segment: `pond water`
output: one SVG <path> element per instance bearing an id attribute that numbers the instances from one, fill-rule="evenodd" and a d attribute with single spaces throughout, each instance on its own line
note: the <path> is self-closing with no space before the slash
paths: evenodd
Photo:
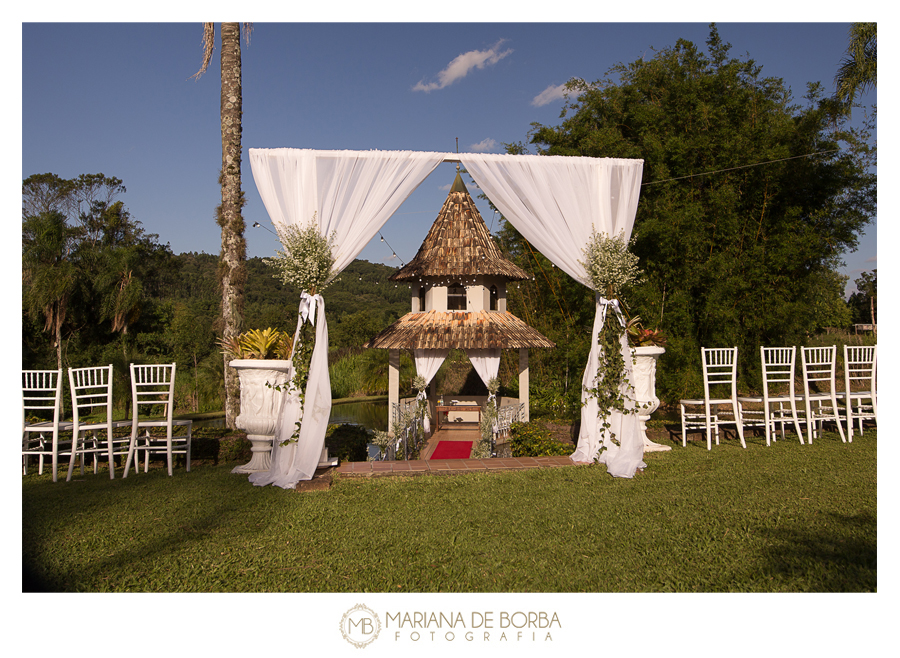
<path id="1" fill-rule="evenodd" d="M 329 419 L 329 423 L 348 423 L 361 425 L 366 428 L 386 431 L 388 427 L 388 401 L 384 401 L 347 403 L 332 406 L 331 414 Z M 225 426 L 225 417 L 216 418 L 194 421 L 193 428 L 205 427 L 220 428 Z"/>

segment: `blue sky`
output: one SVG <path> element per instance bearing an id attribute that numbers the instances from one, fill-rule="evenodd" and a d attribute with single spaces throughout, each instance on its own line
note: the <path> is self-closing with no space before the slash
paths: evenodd
<path id="1" fill-rule="evenodd" d="M 252 178 L 246 149 L 258 147 L 455 151 L 457 137 L 460 151 L 503 152 L 503 143 L 526 141 L 531 122 L 557 125 L 563 101 L 556 89 L 572 77 L 600 80 L 612 65 L 646 57 L 684 37 L 702 46 L 708 35 L 708 23 L 255 23 L 249 47 L 243 46 L 243 180 L 249 256 L 271 256 L 279 244 L 273 235 L 252 223 L 272 227 Z M 221 196 L 217 180 L 220 162 L 218 42 L 209 70 L 198 80 L 190 79 L 201 63 L 201 25 L 192 23 L 23 23 L 22 28 L 22 177 L 49 171 L 64 177 L 100 172 L 123 179 L 127 192 L 122 198 L 134 217 L 177 253 L 189 251 L 218 254 L 221 236 L 212 216 Z M 747 54 L 763 67 L 763 75 L 783 78 L 800 104 L 808 82 L 822 81 L 828 93 L 846 46 L 848 23 L 720 23 L 719 32 L 737 57 Z M 376 238 L 358 257 L 395 266 L 412 258 L 445 199 L 456 166 L 446 162 L 421 185 L 381 231 L 390 248 Z M 876 225 L 871 224 L 856 253 L 847 254 L 845 272 L 853 278 L 876 267 Z M 484 201 L 477 201 L 488 226 L 498 226 Z M 861 100 L 870 106 L 876 96 L 872 92 Z M 747 164 L 735 153 L 735 165 Z"/>

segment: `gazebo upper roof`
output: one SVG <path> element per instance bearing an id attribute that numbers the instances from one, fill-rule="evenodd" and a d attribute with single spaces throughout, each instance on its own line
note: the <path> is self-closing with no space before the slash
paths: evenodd
<path id="1" fill-rule="evenodd" d="M 503 257 L 493 240 L 458 171 L 456 177 L 446 200 L 434 223 L 414 258 L 391 277 L 392 281 L 407 281 L 427 277 L 470 277 L 480 275 L 502 276 L 508 280 L 522 280 L 531 278 L 526 272 Z"/>

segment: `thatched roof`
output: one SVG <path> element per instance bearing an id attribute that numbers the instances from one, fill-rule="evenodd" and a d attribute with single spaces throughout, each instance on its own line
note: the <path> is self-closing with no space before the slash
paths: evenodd
<path id="1" fill-rule="evenodd" d="M 498 275 L 510 280 L 522 280 L 530 278 L 527 273 L 503 257 L 493 241 L 485 224 L 458 172 L 453 185 L 440 212 L 415 257 L 389 279 L 395 281 L 415 280 L 424 277 L 470 277 L 478 275 Z"/>
<path id="2" fill-rule="evenodd" d="M 420 313 L 408 313 L 367 343 L 364 347 L 388 349 L 411 349 L 418 348 L 431 349 L 454 348 L 466 349 L 489 348 L 515 349 L 520 348 L 554 348 L 555 344 L 512 314 L 505 312 L 478 311 L 474 312 L 446 311 L 431 311 Z"/>

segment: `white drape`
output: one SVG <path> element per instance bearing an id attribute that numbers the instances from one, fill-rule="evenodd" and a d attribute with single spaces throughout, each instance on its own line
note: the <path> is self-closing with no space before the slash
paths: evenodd
<path id="1" fill-rule="evenodd" d="M 496 378 L 499 372 L 501 353 L 500 348 L 471 349 L 467 350 L 467 355 L 476 372 L 487 387 L 492 379 Z M 495 410 L 497 406 L 496 395 L 490 392 L 487 399 L 487 404 L 493 403 Z M 493 427 L 495 434 L 498 430 L 498 425 L 495 414 L 495 421 Z"/>
<path id="2" fill-rule="evenodd" d="M 414 349 L 414 359 L 417 375 L 422 377 L 428 385 L 432 380 L 449 353 L 449 349 Z M 426 414 L 423 420 L 424 429 L 426 433 L 430 432 L 430 422 Z M 421 399 L 425 399 L 425 393 L 423 390 L 419 395 Z"/>
<path id="3" fill-rule="evenodd" d="M 583 266 L 578 261 L 584 258 L 583 250 L 591 238 L 592 230 L 614 236 L 623 233 L 626 239 L 630 238 L 637 208 L 643 160 L 606 159 L 554 156 L 475 154 L 461 154 L 459 158 L 476 183 L 521 234 L 556 265 L 575 279 L 590 287 L 590 280 Z M 589 397 L 583 391 L 579 442 L 572 459 L 576 461 L 591 461 L 595 458 L 606 464 L 610 475 L 633 478 L 634 471 L 642 465 L 643 443 L 638 428 L 636 415 L 614 412 L 610 420 L 620 446 L 615 445 L 601 427 L 596 412 L 596 402 L 591 406 Z M 586 387 L 593 387 L 599 364 L 598 334 L 603 325 L 606 306 L 598 296 L 591 351 L 583 380 Z M 621 349 L 627 366 L 631 366 L 630 351 L 625 340 Z"/>
<path id="4" fill-rule="evenodd" d="M 501 351 L 498 347 L 494 349 L 470 349 L 466 351 L 468 357 L 479 377 L 487 386 L 490 380 L 496 378 L 499 371 Z"/>
<path id="5" fill-rule="evenodd" d="M 401 151 L 318 151 L 302 149 L 248 149 L 254 179 L 269 216 L 276 225 L 307 225 L 314 216 L 321 234 L 327 238 L 334 236 L 335 271 L 341 271 L 353 260 L 403 202 L 444 159 L 444 154 Z M 256 485 L 274 484 L 284 488 L 292 488 L 301 480 L 310 480 L 314 474 L 323 446 L 331 404 L 331 394 L 327 363 L 328 337 L 323 300 L 319 296 L 315 301 L 316 344 L 313 351 L 303 411 L 296 395 L 288 395 L 279 418 L 270 471 L 251 475 L 249 480 Z M 280 447 L 278 438 L 292 436 L 296 419 L 303 414 L 299 441 Z M 304 321 L 301 301 L 301 315 L 298 326 Z"/>

